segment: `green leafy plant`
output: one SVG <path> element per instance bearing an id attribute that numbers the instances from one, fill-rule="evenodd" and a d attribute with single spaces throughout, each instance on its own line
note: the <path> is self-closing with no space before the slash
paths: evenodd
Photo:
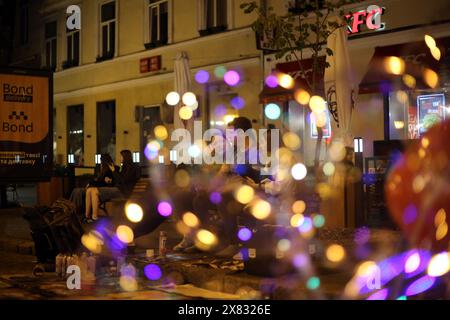
<path id="1" fill-rule="evenodd" d="M 298 61 L 299 71 L 311 90 L 310 95 L 321 95 L 318 75 L 320 71 L 330 66 L 325 59 L 318 59 L 326 55 L 330 56 L 334 54 L 332 49 L 327 46 L 327 39 L 337 28 L 346 27 L 345 22 L 337 22 L 343 20 L 329 19 L 336 16 L 343 17 L 345 13 L 344 6 L 359 2 L 361 0 L 345 0 L 325 1 L 314 0 L 310 1 L 296 1 L 294 7 L 290 7 L 287 14 L 283 15 L 275 12 L 273 8 L 260 5 L 255 1 L 247 2 L 240 5 L 241 9 L 247 14 L 257 13 L 257 17 L 251 26 L 258 38 L 264 38 L 269 49 L 274 54 L 276 59 L 284 58 L 288 61 Z M 322 127 L 317 128 L 318 136 L 315 154 L 315 167 L 318 172 L 320 154 L 320 149 L 323 137 Z M 308 78 L 301 62 L 307 54 L 312 60 L 312 78 Z"/>

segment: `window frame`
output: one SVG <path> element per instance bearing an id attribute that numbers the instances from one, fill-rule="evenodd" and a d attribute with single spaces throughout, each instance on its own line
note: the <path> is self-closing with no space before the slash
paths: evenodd
<path id="1" fill-rule="evenodd" d="M 19 43 L 22 47 L 23 46 L 27 45 L 29 41 L 29 13 L 30 5 L 28 1 L 24 1 L 19 4 L 19 35 Z M 23 14 L 25 10 L 25 18 L 24 20 Z"/>
<path id="2" fill-rule="evenodd" d="M 144 14 L 144 46 L 148 49 L 166 45 L 173 43 L 173 0 L 160 0 L 155 3 L 150 4 L 150 0 L 143 0 Z M 157 42 L 152 42 L 151 36 L 150 8 L 153 7 L 158 6 L 158 19 L 160 19 L 159 10 L 160 5 L 166 1 L 168 9 L 167 43 L 161 43 L 160 40 L 156 41 Z M 160 30 L 157 33 L 159 38 L 161 37 Z M 160 24 L 158 22 L 158 28 L 160 28 Z"/>
<path id="3" fill-rule="evenodd" d="M 106 0 L 99 3 L 98 12 L 98 53 L 97 57 L 96 62 L 99 62 L 112 59 L 118 56 L 118 52 L 119 28 L 119 0 Z M 110 25 L 113 21 L 115 24 L 114 49 L 113 47 L 114 53 L 112 56 L 108 56 L 108 52 L 104 53 L 103 50 L 103 27 L 106 26 L 108 27 L 107 39 L 108 49 L 110 46 L 110 34 L 111 30 Z M 115 7 L 115 13 L 114 18 L 104 22 L 102 20 L 102 7 L 110 3 L 114 3 Z"/>
<path id="4" fill-rule="evenodd" d="M 66 53 L 65 55 L 66 59 L 64 63 L 63 61 L 63 69 L 66 69 L 71 67 L 75 67 L 81 65 L 81 30 L 67 30 L 66 28 L 66 33 L 65 37 L 66 41 L 65 43 L 66 47 Z M 75 38 L 75 34 L 78 33 L 78 61 L 75 61 L 74 58 L 75 48 L 74 50 Z M 69 59 L 69 49 L 68 44 L 69 38 L 71 38 L 72 46 L 71 59 Z"/>
<path id="5" fill-rule="evenodd" d="M 198 29 L 200 36 L 205 36 L 218 33 L 223 32 L 230 30 L 234 28 L 233 10 L 234 6 L 234 0 L 225 0 L 227 5 L 226 12 L 226 25 L 223 26 L 217 25 L 218 16 L 217 13 L 217 0 L 211 0 L 214 1 L 214 11 L 215 12 L 214 19 L 214 26 L 209 28 L 208 29 L 207 22 L 208 18 L 207 14 L 206 0 L 198 0 L 198 13 L 199 11 L 198 20 Z"/>
<path id="6" fill-rule="evenodd" d="M 67 140 L 66 147 L 66 151 L 67 155 L 71 154 L 70 151 L 70 134 L 71 136 L 70 127 L 70 109 L 81 108 L 82 114 L 83 115 L 82 122 L 82 132 L 77 134 L 81 134 L 82 138 L 82 150 L 83 156 L 84 158 L 85 150 L 85 139 L 84 135 L 85 131 L 85 123 L 84 119 L 85 113 L 85 108 L 84 104 L 74 104 L 72 105 L 68 105 L 66 111 L 66 123 L 67 127 L 66 134 L 66 142 Z"/>
<path id="7" fill-rule="evenodd" d="M 44 22 L 43 32 L 44 36 L 44 46 L 43 65 L 47 68 L 56 72 L 58 65 L 58 19 L 55 17 L 51 17 L 53 18 L 50 18 Z M 46 26 L 51 23 L 56 23 L 56 28 L 55 26 L 56 34 L 52 37 L 47 38 L 46 31 Z M 48 64 L 47 63 L 47 55 L 48 53 L 47 46 L 50 45 L 50 59 L 49 57 L 50 65 Z M 54 55 L 51 53 L 53 53 L 52 46 L 53 41 L 55 41 L 55 50 Z M 53 61 L 53 57 L 55 58 L 55 65 L 51 65 L 52 61 Z"/>

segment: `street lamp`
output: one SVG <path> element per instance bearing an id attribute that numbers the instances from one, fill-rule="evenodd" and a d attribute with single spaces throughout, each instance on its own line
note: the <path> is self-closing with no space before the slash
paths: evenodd
<path id="1" fill-rule="evenodd" d="M 363 139 L 360 137 L 355 137 L 354 140 L 354 152 L 357 153 L 363 153 Z"/>
<path id="2" fill-rule="evenodd" d="M 74 164 L 75 162 L 74 154 L 68 154 L 67 159 L 68 157 L 68 164 Z"/>
<path id="3" fill-rule="evenodd" d="M 170 161 L 175 162 L 177 161 L 177 150 L 170 150 L 170 155 L 169 153 L 170 159 Z"/>
<path id="4" fill-rule="evenodd" d="M 364 203 L 364 190 L 362 178 L 355 182 L 355 190 L 356 204 L 355 202 L 356 208 L 356 226 L 358 227 L 362 225 L 366 222 L 366 217 Z M 354 149 L 355 163 L 355 167 L 359 169 L 362 174 L 364 173 L 363 164 L 364 164 L 363 153 L 363 138 L 359 137 L 354 137 Z"/>
<path id="5" fill-rule="evenodd" d="M 140 163 L 140 152 L 133 152 L 133 162 L 136 163 Z"/>
<path id="6" fill-rule="evenodd" d="M 101 154 L 96 154 L 95 157 L 95 164 L 97 165 L 101 164 Z"/>

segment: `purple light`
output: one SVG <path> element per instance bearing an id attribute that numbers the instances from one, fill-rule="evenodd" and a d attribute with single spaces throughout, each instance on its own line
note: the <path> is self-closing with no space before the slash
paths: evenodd
<path id="1" fill-rule="evenodd" d="M 387 297 L 389 292 L 388 289 L 384 289 L 380 290 L 368 297 L 366 300 L 386 300 Z"/>
<path id="2" fill-rule="evenodd" d="M 407 207 L 406 208 L 403 215 L 403 220 L 405 224 L 410 224 L 413 222 L 414 222 L 417 217 L 417 210 L 414 205 L 413 206 L 412 204 Z"/>
<path id="3" fill-rule="evenodd" d="M 240 74 L 233 70 L 229 70 L 231 71 L 226 72 L 224 76 L 224 82 L 230 86 L 236 86 L 240 81 Z"/>
<path id="4" fill-rule="evenodd" d="M 144 154 L 148 160 L 152 160 L 156 158 L 158 156 L 159 152 L 159 151 L 156 144 L 152 143 L 148 143 L 144 150 Z"/>
<path id="5" fill-rule="evenodd" d="M 232 107 L 238 110 L 242 109 L 245 105 L 245 100 L 242 98 L 238 96 L 231 99 L 231 103 Z"/>
<path id="6" fill-rule="evenodd" d="M 354 239 L 357 244 L 359 245 L 363 245 L 369 241 L 370 237 L 370 231 L 368 228 L 364 227 L 363 227 L 356 230 Z"/>
<path id="7" fill-rule="evenodd" d="M 265 81 L 266 85 L 270 88 L 276 88 L 278 85 L 278 80 L 276 76 L 274 75 L 269 75 L 266 79 Z"/>
<path id="8" fill-rule="evenodd" d="M 158 204 L 158 208 L 157 208 L 160 215 L 166 217 L 170 216 L 172 213 L 172 209 L 171 205 L 167 202 L 163 201 Z"/>
<path id="9" fill-rule="evenodd" d="M 213 204 L 217 204 L 221 203 L 222 199 L 221 194 L 218 192 L 212 192 L 210 195 L 210 200 Z"/>
<path id="10" fill-rule="evenodd" d="M 416 270 L 410 272 L 405 274 L 405 278 L 407 279 L 412 278 L 419 274 L 420 274 L 426 270 L 428 266 L 431 256 L 430 252 L 429 252 L 425 250 L 411 250 L 405 254 L 405 265 L 407 260 L 411 255 L 416 254 L 419 256 L 419 264 Z"/>
<path id="11" fill-rule="evenodd" d="M 225 106 L 223 105 L 218 105 L 217 107 L 216 105 L 214 112 L 217 117 L 222 117 L 226 115 L 227 114 L 227 110 Z"/>
<path id="12" fill-rule="evenodd" d="M 241 228 L 238 233 L 238 238 L 242 241 L 247 241 L 251 239 L 252 235 L 252 231 L 250 229 L 243 227 L 245 228 Z"/>
<path id="13" fill-rule="evenodd" d="M 135 278 L 136 276 L 136 270 L 134 266 L 130 264 L 123 266 L 120 271 L 121 276 L 126 277 Z"/>
<path id="14" fill-rule="evenodd" d="M 195 80 L 200 84 L 204 84 L 208 82 L 210 76 L 208 72 L 204 70 L 201 70 L 197 72 L 195 76 Z"/>
<path id="15" fill-rule="evenodd" d="M 435 282 L 435 278 L 427 275 L 422 277 L 410 284 L 406 290 L 405 296 L 411 296 L 419 294 L 426 291 L 431 288 L 434 284 Z"/>
<path id="16" fill-rule="evenodd" d="M 144 269 L 144 273 L 146 277 L 150 280 L 155 281 L 160 279 L 162 275 L 162 272 L 159 266 L 155 264 L 148 264 Z"/>
<path id="17" fill-rule="evenodd" d="M 298 268 L 302 268 L 306 266 L 308 262 L 308 259 L 306 255 L 304 254 L 298 254 L 294 256 L 293 262 L 294 266 Z"/>

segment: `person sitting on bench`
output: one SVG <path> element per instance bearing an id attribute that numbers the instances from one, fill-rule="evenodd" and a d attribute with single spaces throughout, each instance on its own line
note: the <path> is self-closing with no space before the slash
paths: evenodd
<path id="1" fill-rule="evenodd" d="M 113 186 L 104 186 L 89 188 L 89 196 L 86 194 L 86 215 L 90 214 L 90 210 L 92 210 L 92 215 L 94 222 L 98 216 L 98 214 L 100 203 L 103 203 L 115 198 L 128 198 L 139 179 L 140 175 L 139 167 L 133 163 L 131 150 L 123 150 L 120 152 L 121 158 L 121 166 L 118 171 L 113 163 L 109 163 L 108 166 L 112 174 L 115 185 Z"/>

